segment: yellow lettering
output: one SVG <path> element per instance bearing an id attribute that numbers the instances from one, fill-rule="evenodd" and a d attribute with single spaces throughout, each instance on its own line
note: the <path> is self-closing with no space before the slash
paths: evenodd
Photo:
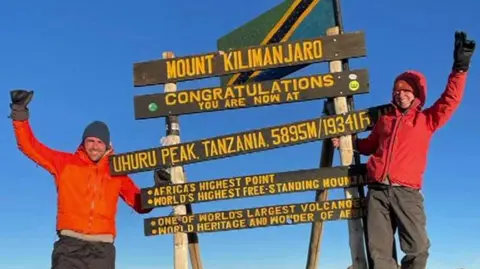
<path id="1" fill-rule="evenodd" d="M 247 69 L 263 68 L 294 63 L 300 63 L 308 61 L 317 60 L 323 58 L 323 45 L 321 40 L 316 40 L 312 41 L 305 41 L 296 43 L 284 44 L 279 43 L 275 45 L 253 48 L 245 50 L 230 51 L 223 54 L 225 72 L 240 71 Z"/>
<path id="2" fill-rule="evenodd" d="M 254 185 L 270 184 L 274 183 L 275 179 L 275 174 L 268 174 L 264 175 L 250 176 L 245 177 L 245 186 Z"/>
<path id="3" fill-rule="evenodd" d="M 224 137 L 211 140 L 206 140 L 201 142 L 204 147 L 204 151 L 207 158 L 212 157 L 225 155 L 252 150 L 256 150 L 261 149 L 269 147 L 268 146 L 262 133 L 260 132 L 254 132 L 233 136 Z"/>
<path id="4" fill-rule="evenodd" d="M 249 197 L 253 196 L 257 196 L 266 194 L 266 191 L 264 187 L 260 186 L 251 186 L 243 188 L 243 196 Z"/>
<path id="5" fill-rule="evenodd" d="M 281 98 L 279 94 L 268 94 L 270 95 L 265 95 L 255 96 L 254 99 L 254 104 L 257 105 L 262 104 L 266 104 L 279 103 Z"/>
<path id="6" fill-rule="evenodd" d="M 161 226 L 156 228 L 154 233 L 158 233 L 159 235 L 164 234 L 169 234 L 173 233 L 184 232 L 184 227 L 183 225 L 180 225 L 176 226 Z"/>
<path id="7" fill-rule="evenodd" d="M 357 185 L 366 184 L 367 181 L 364 175 L 353 175 L 355 176 L 346 177 L 348 176 L 342 177 L 337 177 L 325 178 L 322 180 L 322 184 L 324 188 L 332 188 L 347 187 Z"/>
<path id="8" fill-rule="evenodd" d="M 195 144 L 193 143 L 190 143 L 186 144 L 182 144 L 171 146 L 161 148 L 161 155 L 163 164 L 174 164 L 182 162 L 185 162 L 199 158 L 198 157 L 194 150 Z"/>
<path id="9" fill-rule="evenodd" d="M 240 197 L 240 188 L 232 188 L 228 189 L 224 189 L 208 191 L 198 192 L 197 195 L 197 201 L 209 201 L 216 200 L 229 199 L 233 198 Z"/>
<path id="10" fill-rule="evenodd" d="M 336 219 L 351 219 L 362 215 L 362 210 L 360 200 L 343 199 L 345 200 L 335 200 L 323 202 L 271 206 L 238 210 L 211 212 L 195 214 L 175 216 L 160 217 L 151 222 L 152 229 L 153 234 L 160 234 L 180 232 L 210 232 L 226 230 L 278 225 L 303 223 Z M 159 230 L 161 226 L 163 230 Z"/>
<path id="11" fill-rule="evenodd" d="M 299 94 L 298 92 L 294 92 L 292 93 L 288 93 L 287 95 L 287 99 L 285 100 L 289 101 L 294 100 L 298 100 Z"/>
<path id="12" fill-rule="evenodd" d="M 167 73 L 167 79 L 173 79 L 198 76 L 202 75 L 213 74 L 213 53 L 208 55 L 197 56 L 191 57 L 181 58 L 168 60 L 166 63 Z"/>
<path id="13" fill-rule="evenodd" d="M 357 207 L 357 208 L 361 206 L 359 200 L 355 200 L 347 199 L 345 200 L 330 201 L 320 202 L 315 203 L 301 204 L 300 207 L 302 212 L 315 212 L 331 210 L 350 209 Z"/>
<path id="14" fill-rule="evenodd" d="M 245 107 L 246 106 L 245 102 L 245 98 L 239 98 L 237 99 L 227 99 L 225 102 L 225 108 L 241 107 Z"/>
<path id="15" fill-rule="evenodd" d="M 262 105 L 279 103 L 283 102 L 296 101 L 300 99 L 300 92 L 318 89 L 325 87 L 331 87 L 335 84 L 334 77 L 330 74 L 325 75 L 315 75 L 297 78 L 287 78 L 279 80 L 275 80 L 271 83 L 263 83 L 259 82 L 239 85 L 230 85 L 222 88 L 218 87 L 214 88 L 206 88 L 194 90 L 187 90 L 176 92 L 166 93 L 164 97 L 166 106 L 195 104 L 203 111 L 224 108 L 237 108 L 246 106 L 246 98 L 253 98 L 253 105 Z M 282 97 L 281 93 L 287 93 L 286 98 Z"/>
<path id="16" fill-rule="evenodd" d="M 321 185 L 320 180 L 316 179 L 311 179 L 309 180 L 298 181 L 286 182 L 278 183 L 269 186 L 268 191 L 271 194 L 283 193 L 294 192 L 298 192 L 316 190 L 320 189 Z"/>
<path id="17" fill-rule="evenodd" d="M 271 136 L 273 140 L 274 145 L 299 143 L 318 138 L 318 129 L 316 121 L 307 121 L 309 122 L 304 122 L 297 124 L 279 127 L 271 129 Z"/>
<path id="18" fill-rule="evenodd" d="M 343 209 L 345 210 L 341 210 L 340 213 L 340 218 L 344 219 L 349 218 L 353 217 L 352 216 L 352 210 L 350 209 Z"/>
<path id="19" fill-rule="evenodd" d="M 371 121 L 368 111 L 361 111 L 359 112 L 354 112 L 347 115 L 337 115 L 326 118 L 320 119 L 320 123 L 322 126 L 322 131 L 325 136 L 341 135 L 346 132 L 355 132 L 366 129 L 370 125 Z"/>
<path id="20" fill-rule="evenodd" d="M 256 227 L 267 226 L 268 224 L 268 218 L 266 217 L 259 217 L 261 218 L 256 218 L 248 219 L 248 226 L 254 228 L 252 227 Z"/>
<path id="21" fill-rule="evenodd" d="M 330 87 L 334 85 L 335 81 L 333 75 L 329 74 L 326 75 L 322 77 L 323 85 L 325 87 Z M 320 83 L 316 84 L 318 83 L 315 84 L 317 85 Z"/>
<path id="22" fill-rule="evenodd" d="M 150 151 L 137 152 L 124 155 L 117 156 L 112 160 L 113 164 L 113 168 L 115 172 L 126 172 L 139 169 L 150 168 L 154 167 L 158 165 L 156 150 L 148 150 Z"/>

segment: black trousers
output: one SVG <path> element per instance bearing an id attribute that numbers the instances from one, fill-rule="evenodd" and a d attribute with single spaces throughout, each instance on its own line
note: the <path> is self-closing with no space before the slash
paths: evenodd
<path id="1" fill-rule="evenodd" d="M 394 234 L 398 228 L 399 240 L 401 249 L 405 254 L 401 261 L 401 269 L 425 269 L 429 253 L 430 243 L 426 229 L 426 217 L 424 207 L 424 199 L 422 194 L 417 190 L 405 187 L 385 186 L 374 186 L 370 186 L 367 197 L 368 201 L 367 227 L 368 231 L 368 244 L 373 262 L 373 269 L 397 269 L 398 267 L 393 257 L 392 251 L 394 247 Z"/>
<path id="2" fill-rule="evenodd" d="M 61 236 L 54 244 L 52 255 L 52 265 L 51 269 L 115 269 L 115 259 L 116 253 L 114 245 L 111 243 L 95 242 L 90 242 L 66 236 Z"/>

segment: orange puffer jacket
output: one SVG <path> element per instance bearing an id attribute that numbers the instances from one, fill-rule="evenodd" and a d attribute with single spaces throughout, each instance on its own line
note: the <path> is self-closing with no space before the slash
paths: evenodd
<path id="1" fill-rule="evenodd" d="M 28 121 L 14 121 L 13 124 L 18 146 L 23 153 L 54 176 L 58 194 L 57 207 L 57 230 L 71 230 L 87 235 L 110 234 L 116 237 L 116 215 L 118 198 L 120 197 L 138 213 L 149 213 L 151 209 L 142 211 L 140 201 L 140 190 L 128 176 L 110 176 L 109 172 L 108 157 L 113 152 L 111 151 L 96 163 L 91 161 L 84 150 L 83 146 L 79 146 L 75 153 L 70 153 L 54 150 L 44 145 L 35 138 Z"/>
<path id="2" fill-rule="evenodd" d="M 451 118 L 463 98 L 467 72 L 452 72 L 449 76 L 445 90 L 438 100 L 429 108 L 422 110 L 422 106 L 425 104 L 427 89 L 426 79 L 422 73 L 412 71 L 400 74 L 396 79 L 403 78 L 413 81 L 419 94 L 408 111 L 402 113 L 396 108 L 389 113 L 380 117 L 369 136 L 363 139 L 358 139 L 356 147 L 359 153 L 366 155 L 371 155 L 367 163 L 367 167 L 370 180 L 377 182 L 383 182 L 388 175 L 390 182 L 417 189 L 421 189 L 423 184 L 423 175 L 426 167 L 429 144 L 433 134 Z"/>

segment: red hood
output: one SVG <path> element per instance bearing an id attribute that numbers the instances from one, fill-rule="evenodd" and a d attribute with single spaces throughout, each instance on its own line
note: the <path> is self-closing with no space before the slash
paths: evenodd
<path id="1" fill-rule="evenodd" d="M 421 73 L 417 71 L 411 70 L 409 70 L 402 73 L 395 78 L 394 85 L 397 80 L 402 79 L 403 79 L 409 82 L 414 88 L 417 92 L 416 97 L 419 100 L 413 104 L 417 103 L 418 104 L 417 108 L 419 108 L 419 109 L 425 105 L 427 93 L 427 85 L 425 76 Z M 393 90 L 392 91 L 392 103 L 394 103 Z"/>

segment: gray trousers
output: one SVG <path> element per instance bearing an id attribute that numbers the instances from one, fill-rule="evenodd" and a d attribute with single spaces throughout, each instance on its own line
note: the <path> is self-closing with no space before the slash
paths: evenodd
<path id="1" fill-rule="evenodd" d="M 397 269 L 398 267 L 394 259 L 392 251 L 394 247 L 394 234 L 398 228 L 398 231 L 401 250 L 406 254 L 401 261 L 401 269 L 425 269 L 429 253 L 430 243 L 426 229 L 426 217 L 424 209 L 424 202 L 423 195 L 417 190 L 398 186 L 378 185 L 370 185 L 367 196 L 368 216 L 367 214 L 368 245 L 373 263 L 372 269 Z"/>
<path id="2" fill-rule="evenodd" d="M 94 242 L 89 242 L 66 236 L 61 236 L 54 244 L 54 248 L 52 254 L 52 264 L 51 269 L 115 269 L 115 264 L 116 252 L 115 247 L 112 243 Z"/>

